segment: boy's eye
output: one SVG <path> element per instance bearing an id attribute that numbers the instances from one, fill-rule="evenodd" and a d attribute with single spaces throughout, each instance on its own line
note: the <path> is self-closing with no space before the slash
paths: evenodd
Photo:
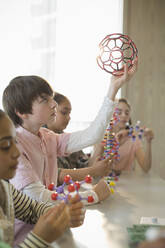
<path id="1" fill-rule="evenodd" d="M 42 102 L 48 102 L 48 99 L 46 98 L 42 98 Z"/>
<path id="2" fill-rule="evenodd" d="M 48 102 L 50 98 L 49 96 L 42 95 L 41 97 L 40 95 L 39 102 L 39 103 Z"/>
<path id="3" fill-rule="evenodd" d="M 61 111 L 62 116 L 63 115 L 67 115 L 68 113 L 67 112 L 63 112 Z"/>

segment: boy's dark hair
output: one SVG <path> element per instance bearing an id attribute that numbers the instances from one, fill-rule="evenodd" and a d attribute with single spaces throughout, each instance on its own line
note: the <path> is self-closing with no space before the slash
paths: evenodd
<path id="1" fill-rule="evenodd" d="M 31 114 L 32 112 L 32 104 L 34 100 L 38 97 L 40 97 L 44 94 L 51 96 L 53 95 L 53 91 L 47 81 L 42 78 L 38 76 L 32 76 L 34 75 L 30 76 L 20 76 L 15 78 L 11 80 L 9 84 L 6 88 L 3 93 L 3 106 L 5 111 L 9 116 L 13 122 L 15 126 L 22 125 L 23 122 L 21 118 L 16 114 L 16 110 L 17 111 L 22 114 Z"/>
<path id="2" fill-rule="evenodd" d="M 53 99 L 58 103 L 56 104 L 59 104 L 64 101 L 69 99 L 65 96 L 57 92 L 55 92 L 54 95 Z"/>

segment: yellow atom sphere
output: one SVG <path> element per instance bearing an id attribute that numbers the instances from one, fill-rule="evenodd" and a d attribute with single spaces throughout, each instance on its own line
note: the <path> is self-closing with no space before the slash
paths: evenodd
<path id="1" fill-rule="evenodd" d="M 108 184 L 111 186 L 115 186 L 115 182 L 113 181 L 112 181 Z"/>
<path id="2" fill-rule="evenodd" d="M 112 188 L 111 187 L 110 191 L 113 195 L 114 192 L 114 189 Z"/>

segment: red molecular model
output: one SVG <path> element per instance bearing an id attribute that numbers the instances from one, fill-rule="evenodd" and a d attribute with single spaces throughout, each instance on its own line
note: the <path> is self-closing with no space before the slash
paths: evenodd
<path id="1" fill-rule="evenodd" d="M 83 181 L 77 182 L 79 181 L 73 182 L 71 177 L 70 175 L 66 175 L 64 178 L 64 183 L 60 186 L 56 187 L 53 183 L 48 186 L 48 189 L 56 192 L 53 192 L 51 196 L 52 200 L 63 200 L 67 203 L 68 202 L 68 198 L 69 194 L 76 191 L 78 194 L 78 192 L 80 188 L 81 184 L 86 183 L 92 183 L 92 177 L 89 175 L 87 175 Z M 94 200 L 93 196 L 89 196 L 86 198 L 82 198 L 80 195 L 80 199 L 82 200 L 86 200 L 90 203 L 92 203 Z M 64 188 L 67 184 L 67 193 L 65 193 Z"/>
<path id="2" fill-rule="evenodd" d="M 99 45 L 100 49 L 100 53 L 98 57 L 97 58 L 97 62 L 100 68 L 113 75 L 122 75 L 124 70 L 123 64 L 128 64 L 128 68 L 131 68 L 133 65 L 133 60 L 138 57 L 138 51 L 135 44 L 134 43 L 130 38 L 128 35 L 124 35 L 119 33 L 115 33 L 113 34 L 107 35 L 100 43 Z"/>

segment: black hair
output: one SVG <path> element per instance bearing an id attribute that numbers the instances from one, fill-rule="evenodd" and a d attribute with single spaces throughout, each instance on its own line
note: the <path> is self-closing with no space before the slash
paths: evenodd
<path id="1" fill-rule="evenodd" d="M 31 114 L 32 112 L 32 104 L 34 100 L 38 97 L 42 97 L 43 94 L 48 94 L 46 95 L 52 96 L 53 95 L 53 91 L 51 87 L 46 80 L 38 76 L 32 76 L 34 75 L 30 76 L 20 76 L 15 78 L 11 80 L 9 84 L 6 88 L 3 93 L 3 106 L 5 111 L 9 116 L 13 122 L 15 126 L 22 125 L 23 121 L 22 120 L 16 113 L 16 111 L 17 111 L 22 114 Z"/>
<path id="2" fill-rule="evenodd" d="M 54 95 L 53 99 L 58 103 L 56 104 L 59 104 L 66 100 L 68 100 L 69 101 L 67 97 L 57 92 L 55 92 Z"/>

